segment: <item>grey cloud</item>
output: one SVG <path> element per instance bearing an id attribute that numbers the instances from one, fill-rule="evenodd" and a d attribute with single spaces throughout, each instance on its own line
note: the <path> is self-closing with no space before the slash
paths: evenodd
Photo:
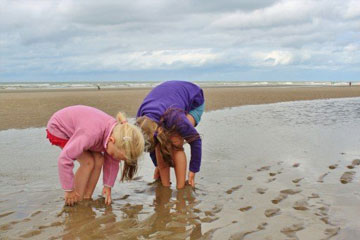
<path id="1" fill-rule="evenodd" d="M 220 69 L 226 66 L 235 66 L 241 68 L 293 66 L 295 68 L 326 66 L 332 67 L 336 65 L 344 68 L 360 64 L 360 59 L 353 54 L 359 52 L 357 47 L 359 43 L 356 37 L 360 31 L 360 9 L 358 1 L 320 0 L 316 1 L 306 0 L 302 1 L 290 0 L 237 1 L 233 0 L 185 1 L 168 0 L 148 1 L 143 0 L 125 1 L 89 1 L 81 0 L 47 1 L 0 1 L 0 59 L 2 63 L 1 71 L 47 71 L 61 72 L 82 71 L 135 71 L 139 69 L 176 69 L 209 68 Z"/>

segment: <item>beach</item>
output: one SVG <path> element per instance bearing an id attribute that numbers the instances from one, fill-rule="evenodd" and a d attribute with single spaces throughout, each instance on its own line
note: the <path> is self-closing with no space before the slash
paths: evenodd
<path id="1" fill-rule="evenodd" d="M 98 108 L 113 116 L 119 111 L 123 111 L 130 117 L 134 117 L 143 99 L 151 88 L 134 88 L 130 89 L 104 89 L 100 90 L 94 89 L 50 90 L 4 91 L 0 91 L 0 101 L 1 105 L 0 112 L 0 130 L 15 128 L 41 127 L 46 126 L 48 120 L 54 112 L 66 106 L 82 104 Z M 360 86 L 346 87 L 348 86 L 325 87 L 204 87 L 204 93 L 206 100 L 206 111 L 210 111 L 230 107 L 246 105 L 261 104 L 290 101 L 321 99 L 331 98 L 360 97 Z"/>
<path id="2" fill-rule="evenodd" d="M 149 155 L 145 154 L 141 160 L 139 172 L 133 181 L 123 183 L 117 182 L 113 189 L 113 204 L 105 207 L 104 200 L 100 195 L 102 187 L 101 177 L 92 200 L 82 202 L 73 207 L 64 207 L 63 192 L 58 181 L 57 168 L 57 159 L 60 149 L 50 145 L 45 136 L 45 127 L 48 119 L 54 112 L 63 107 L 76 104 L 82 104 L 96 107 L 114 116 L 119 110 L 126 112 L 133 123 L 137 108 L 150 88 L 101 90 L 5 91 L 0 93 L 0 146 L 2 167 L 0 171 L 0 239 L 224 239 L 281 240 L 360 239 L 360 226 L 358 214 L 360 210 L 360 192 L 359 183 L 360 153 L 359 149 L 360 137 L 360 86 L 343 87 L 205 87 L 206 110 L 197 128 L 203 140 L 203 153 L 201 171 L 196 174 L 196 189 L 188 187 L 182 190 L 176 190 L 174 182 L 169 189 L 152 180 L 153 168 Z M 189 160 L 190 150 L 187 144 L 185 149 Z M 172 171 L 172 181 L 176 180 Z"/>

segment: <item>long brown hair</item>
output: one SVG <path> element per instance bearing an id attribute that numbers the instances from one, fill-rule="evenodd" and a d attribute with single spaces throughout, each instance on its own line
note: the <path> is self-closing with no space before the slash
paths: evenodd
<path id="1" fill-rule="evenodd" d="M 185 114 L 185 111 L 177 108 L 170 108 L 161 116 L 159 124 L 152 120 L 146 116 L 144 116 L 137 118 L 136 123 L 142 130 L 145 138 L 145 151 L 149 152 L 153 152 L 155 149 L 155 147 L 158 143 L 160 147 L 159 149 L 164 161 L 170 166 L 173 167 L 174 165 L 172 158 L 172 151 L 174 150 L 183 151 L 183 147 L 174 145 L 171 140 L 171 137 L 175 135 L 179 135 L 179 131 L 178 127 L 183 120 L 180 114 Z M 198 134 L 194 136 L 184 136 L 185 140 L 189 143 L 200 137 Z"/>

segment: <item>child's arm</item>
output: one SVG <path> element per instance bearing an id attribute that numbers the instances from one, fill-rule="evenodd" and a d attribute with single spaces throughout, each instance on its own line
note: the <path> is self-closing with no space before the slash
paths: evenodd
<path id="1" fill-rule="evenodd" d="M 104 186 L 103 191 L 103 195 L 105 195 L 105 203 L 109 205 L 110 203 L 111 205 L 111 189 L 114 185 L 117 176 L 119 171 L 119 166 L 120 162 L 114 159 L 109 155 L 106 152 L 105 155 L 103 169 L 103 184 Z"/>
<path id="2" fill-rule="evenodd" d="M 195 173 L 199 172 L 201 163 L 202 147 L 202 142 L 200 136 L 197 131 L 193 126 L 191 122 L 189 121 L 185 115 L 182 118 L 181 125 L 180 123 L 178 127 L 177 125 L 177 129 L 182 137 L 189 142 L 191 150 L 191 157 L 189 167 L 190 172 L 189 173 L 189 184 L 193 185 L 194 187 L 194 183 Z"/>

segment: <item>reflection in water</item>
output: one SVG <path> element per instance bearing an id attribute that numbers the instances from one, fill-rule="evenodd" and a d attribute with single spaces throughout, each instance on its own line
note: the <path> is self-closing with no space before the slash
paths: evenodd
<path id="1" fill-rule="evenodd" d="M 83 239 L 89 239 L 90 236 L 94 238 L 102 238 L 107 235 L 100 230 L 103 224 L 111 223 L 116 221 L 116 215 L 112 211 L 112 206 L 106 206 L 103 199 L 98 199 L 94 201 L 85 201 L 81 202 L 74 207 L 64 207 L 65 220 L 64 221 L 65 229 L 66 234 L 62 235 L 63 239 L 72 239 L 76 238 Z M 98 216 L 96 215 L 97 210 L 101 210 L 105 209 L 104 213 Z"/>
<path id="2" fill-rule="evenodd" d="M 92 201 L 85 201 L 80 203 L 74 207 L 64 207 L 64 233 L 61 239 L 99 239 L 111 237 L 117 239 L 136 239 L 140 238 L 153 239 L 183 239 L 187 238 L 194 239 L 199 239 L 202 235 L 200 217 L 196 215 L 195 211 L 200 212 L 194 207 L 196 203 L 192 188 L 188 186 L 184 189 L 175 191 L 158 183 L 151 184 L 150 190 L 155 196 L 153 204 L 148 207 L 141 205 L 127 203 L 116 209 L 116 203 L 111 206 L 106 206 L 102 198 Z"/>
<path id="3" fill-rule="evenodd" d="M 201 235 L 201 224 L 198 216 L 194 214 L 195 197 L 193 195 L 193 191 L 191 187 L 187 186 L 183 189 L 176 191 L 176 200 L 172 200 L 172 189 L 162 186 L 160 183 L 155 190 L 155 196 L 154 204 L 155 208 L 154 219 L 152 226 L 153 237 L 160 239 L 168 239 L 169 237 L 181 239 L 184 239 L 190 236 L 190 239 L 198 239 Z"/>

